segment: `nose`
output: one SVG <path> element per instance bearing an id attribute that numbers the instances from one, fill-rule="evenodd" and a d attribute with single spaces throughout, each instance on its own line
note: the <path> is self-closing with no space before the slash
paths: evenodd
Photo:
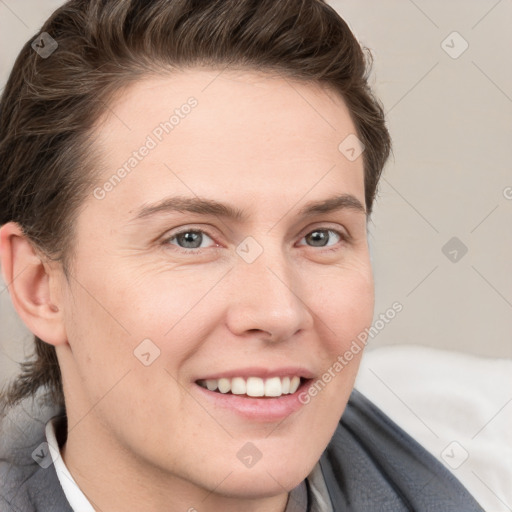
<path id="1" fill-rule="evenodd" d="M 249 334 L 270 342 L 278 342 L 287 340 L 300 331 L 310 328 L 313 323 L 313 315 L 308 304 L 308 299 L 302 286 L 303 278 L 297 268 L 292 267 L 286 256 L 279 248 L 271 252 L 267 247 L 258 258 L 250 264 L 240 258 L 230 274 L 230 288 L 233 290 L 227 313 L 227 324 L 232 333 L 238 336 L 245 336 Z"/>

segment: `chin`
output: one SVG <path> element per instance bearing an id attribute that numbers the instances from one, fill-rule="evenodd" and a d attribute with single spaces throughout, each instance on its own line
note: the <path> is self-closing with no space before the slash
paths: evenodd
<path id="1" fill-rule="evenodd" d="M 311 470 L 305 469 L 301 471 L 300 468 L 288 466 L 284 472 L 281 468 L 275 469 L 270 466 L 261 466 L 258 470 L 257 466 L 247 469 L 238 469 L 230 474 L 220 486 L 215 489 L 215 492 L 233 498 L 237 498 L 254 499 L 277 496 L 290 491 L 304 480 Z"/>

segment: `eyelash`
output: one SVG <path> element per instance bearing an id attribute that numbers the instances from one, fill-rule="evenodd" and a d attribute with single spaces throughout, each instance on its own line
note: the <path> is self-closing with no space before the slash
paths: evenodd
<path id="1" fill-rule="evenodd" d="M 213 236 L 207 231 L 203 229 L 198 229 L 188 228 L 173 234 L 165 238 L 162 242 L 163 245 L 174 245 L 179 253 L 186 254 L 202 254 L 204 249 L 211 249 L 209 248 L 184 248 L 174 244 L 170 244 L 169 242 L 186 233 L 198 233 L 205 234 L 216 243 Z M 327 246 L 325 247 L 321 246 L 317 247 L 324 250 L 320 252 L 329 252 L 336 251 L 340 249 L 339 245 L 344 242 L 350 242 L 350 235 L 334 229 L 325 227 L 320 227 L 312 230 L 302 237 L 301 240 L 315 232 L 327 232 L 334 233 L 340 237 L 340 241 L 333 246 Z M 316 246 L 311 246 L 303 245 L 307 247 L 314 248 Z"/>

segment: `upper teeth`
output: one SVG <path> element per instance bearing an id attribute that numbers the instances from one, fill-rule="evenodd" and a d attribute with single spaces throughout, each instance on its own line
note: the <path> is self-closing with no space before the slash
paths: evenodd
<path id="1" fill-rule="evenodd" d="M 246 379 L 241 377 L 237 377 L 230 379 L 226 378 L 214 379 L 210 379 L 198 381 L 199 385 L 206 388 L 211 391 L 216 391 L 217 389 L 222 393 L 227 393 L 231 391 L 231 393 L 241 395 L 245 394 L 252 397 L 259 397 L 263 396 L 272 397 L 278 397 L 284 394 L 291 394 L 296 392 L 300 384 L 300 377 L 296 376 L 292 377 L 275 377 L 264 379 L 257 377 L 250 377 Z"/>

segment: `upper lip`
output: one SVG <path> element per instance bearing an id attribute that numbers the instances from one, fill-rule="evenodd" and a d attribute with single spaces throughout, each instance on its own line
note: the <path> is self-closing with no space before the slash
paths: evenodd
<path id="1" fill-rule="evenodd" d="M 244 378 L 253 377 L 265 378 L 280 377 L 290 377 L 297 376 L 306 379 L 314 378 L 314 375 L 311 371 L 304 367 L 298 366 L 290 366 L 286 367 L 275 368 L 261 367 L 248 367 L 213 373 L 195 380 L 217 380 L 223 378 L 231 378 L 240 377 Z"/>

